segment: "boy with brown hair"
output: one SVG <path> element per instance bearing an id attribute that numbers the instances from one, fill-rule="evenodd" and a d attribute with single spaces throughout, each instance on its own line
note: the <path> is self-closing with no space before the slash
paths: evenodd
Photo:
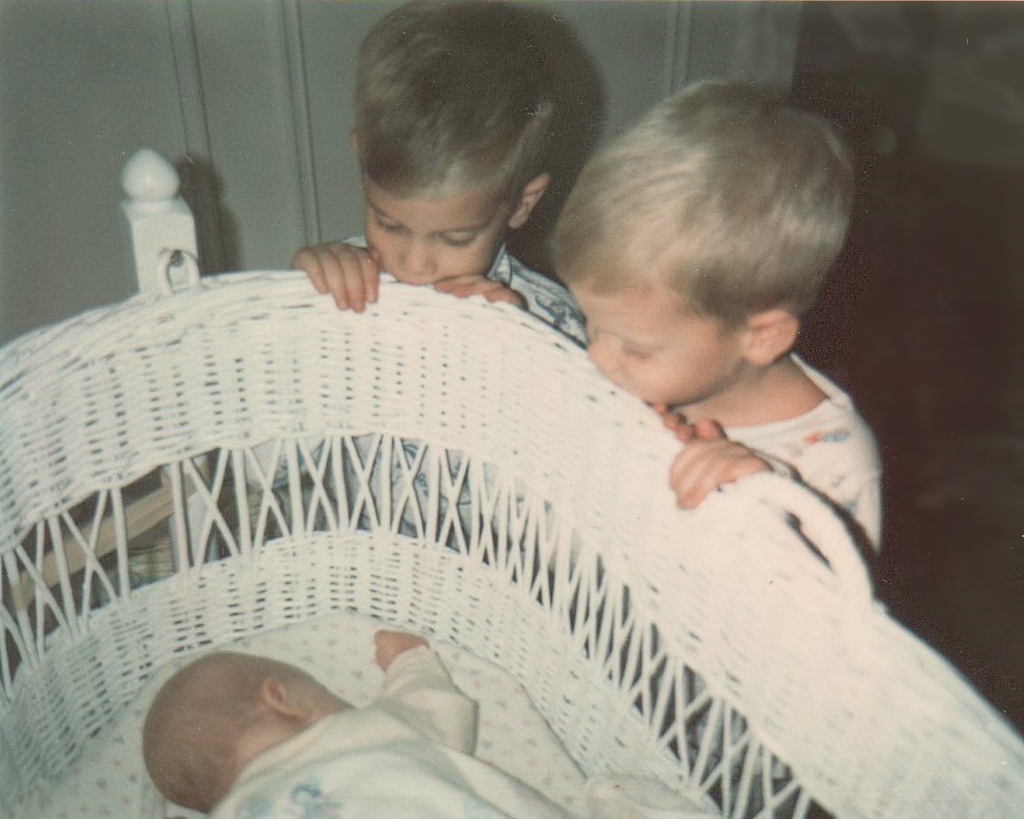
<path id="1" fill-rule="evenodd" d="M 354 130 L 350 136 L 362 173 L 365 212 L 365 237 L 302 248 L 291 263 L 306 272 L 319 292 L 332 294 L 339 308 L 360 311 L 377 299 L 381 271 L 412 285 L 425 285 L 461 297 L 475 295 L 519 305 L 581 343 L 585 340 L 581 317 L 567 290 L 551 279 L 527 268 L 505 251 L 505 232 L 524 226 L 551 181 L 544 154 L 554 113 L 554 76 L 552 67 L 525 11 L 500 3 L 449 3 L 415 2 L 400 6 L 377 23 L 363 41 L 358 59 Z"/>

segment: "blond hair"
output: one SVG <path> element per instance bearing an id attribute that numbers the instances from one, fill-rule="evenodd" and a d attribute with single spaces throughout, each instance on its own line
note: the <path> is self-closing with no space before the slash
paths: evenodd
<path id="1" fill-rule="evenodd" d="M 359 53 L 355 113 L 359 160 L 363 174 L 380 187 L 399 195 L 423 194 L 448 195 L 493 183 L 505 200 L 518 197 L 529 180 L 543 171 L 543 152 L 553 113 L 553 74 L 547 55 L 533 34 L 525 12 L 500 3 L 449 3 L 417 2 L 402 5 L 379 21 L 364 39 Z"/>
<path id="2" fill-rule="evenodd" d="M 850 155 L 840 136 L 820 117 L 784 105 L 778 96 L 746 82 L 701 82 L 658 104 L 631 129 L 588 164 L 567 201 L 556 228 L 557 269 L 562 280 L 608 292 L 661 280 L 699 312 L 736 324 L 759 310 L 781 307 L 800 317 L 811 307 L 844 242 L 853 199 L 853 173 Z"/>

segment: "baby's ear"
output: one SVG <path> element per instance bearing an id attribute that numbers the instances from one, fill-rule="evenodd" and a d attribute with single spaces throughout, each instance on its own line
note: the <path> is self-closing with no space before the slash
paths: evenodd
<path id="1" fill-rule="evenodd" d="M 800 320 L 790 312 L 782 308 L 772 308 L 754 314 L 747 319 L 744 353 L 746 360 L 758 366 L 767 366 L 789 352 L 796 342 L 800 327 Z"/>
<path id="2" fill-rule="evenodd" d="M 301 701 L 290 692 L 287 683 L 282 679 L 275 677 L 267 677 L 261 685 L 260 694 L 263 704 L 273 712 L 290 719 L 303 718 L 306 713 Z"/>
<path id="3" fill-rule="evenodd" d="M 513 229 L 517 229 L 526 224 L 533 209 L 543 196 L 551 181 L 551 174 L 544 172 L 533 178 L 525 185 L 520 198 L 513 211 L 508 221 L 508 226 Z"/>

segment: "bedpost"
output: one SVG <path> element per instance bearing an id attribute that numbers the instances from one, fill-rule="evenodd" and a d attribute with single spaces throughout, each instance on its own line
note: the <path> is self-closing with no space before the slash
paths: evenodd
<path id="1" fill-rule="evenodd" d="M 140 293 L 149 293 L 172 288 L 198 274 L 198 254 L 194 220 L 190 208 L 179 194 L 181 180 L 176 170 L 168 160 L 152 149 L 144 148 L 133 155 L 124 166 L 121 176 L 122 187 L 127 197 L 121 204 L 128 222 L 135 267 Z"/>

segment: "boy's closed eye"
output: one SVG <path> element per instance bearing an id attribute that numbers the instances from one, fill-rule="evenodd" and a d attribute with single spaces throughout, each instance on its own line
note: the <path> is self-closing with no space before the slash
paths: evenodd
<path id="1" fill-rule="evenodd" d="M 440 233 L 437 237 L 446 245 L 453 247 L 467 247 L 477 239 L 480 231 L 475 230 Z M 374 218 L 377 226 L 385 232 L 396 235 L 404 235 L 410 232 L 406 225 L 390 220 L 375 211 Z"/>
<path id="2" fill-rule="evenodd" d="M 654 352 L 652 348 L 643 347 L 627 343 L 624 343 L 621 348 L 623 354 L 631 358 L 641 360 L 650 358 Z"/>
<path id="3" fill-rule="evenodd" d="M 403 232 L 407 232 L 407 228 L 399 223 L 390 220 L 375 211 L 374 218 L 376 223 L 379 228 L 387 232 L 398 234 Z"/>
<path id="4" fill-rule="evenodd" d="M 657 348 L 655 346 L 623 339 L 618 339 L 611 335 L 610 337 L 621 355 L 636 360 L 642 360 L 650 358 L 655 352 Z M 604 332 L 597 328 L 592 329 L 588 327 L 588 333 L 592 344 L 599 339 L 608 336 Z"/>
<path id="5" fill-rule="evenodd" d="M 479 233 L 475 232 L 468 232 L 450 233 L 442 234 L 440 238 L 447 245 L 453 247 L 465 247 L 472 244 L 476 239 Z"/>

